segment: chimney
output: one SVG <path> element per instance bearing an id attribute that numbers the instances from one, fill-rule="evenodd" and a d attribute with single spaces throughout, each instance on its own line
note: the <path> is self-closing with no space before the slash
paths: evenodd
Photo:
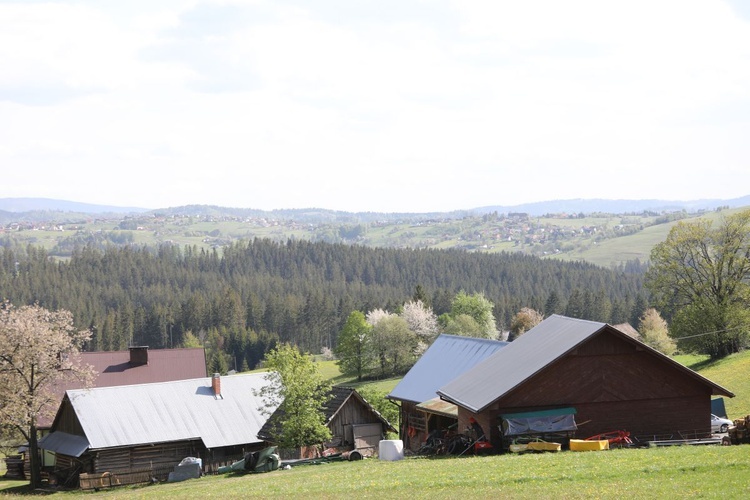
<path id="1" fill-rule="evenodd" d="M 133 347 L 129 347 L 130 358 L 129 364 L 133 366 L 148 365 L 148 346 L 137 346 Z"/>
<path id="2" fill-rule="evenodd" d="M 223 399 L 222 395 L 221 394 L 221 383 L 220 374 L 218 373 L 214 373 L 212 377 L 212 388 L 216 399 Z"/>

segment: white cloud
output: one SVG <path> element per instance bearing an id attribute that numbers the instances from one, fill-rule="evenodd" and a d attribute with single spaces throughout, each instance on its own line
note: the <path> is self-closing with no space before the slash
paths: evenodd
<path id="1" fill-rule="evenodd" d="M 355 2 L 177 1 L 103 4 L 99 2 L 0 3 L 0 163 L 10 166 L 0 196 L 48 196 L 92 202 L 154 207 L 194 203 L 279 208 L 310 206 L 348 210 L 433 211 L 556 198 L 600 197 L 681 199 L 742 196 L 750 178 L 746 136 L 750 99 L 750 24 L 721 0 L 601 2 L 597 1 L 404 1 L 372 4 Z M 117 182 L 98 183 L 104 168 Z M 733 182 L 709 182 L 723 175 Z"/>

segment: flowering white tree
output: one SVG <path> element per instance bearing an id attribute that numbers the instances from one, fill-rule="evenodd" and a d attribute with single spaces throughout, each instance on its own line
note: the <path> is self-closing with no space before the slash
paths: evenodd
<path id="1" fill-rule="evenodd" d="M 382 309 L 378 308 L 368 312 L 366 316 L 367 323 L 374 326 L 383 319 L 388 317 L 395 316 L 393 313 L 390 313 Z"/>
<path id="2" fill-rule="evenodd" d="M 437 318 L 431 308 L 427 306 L 420 300 L 406 302 L 400 315 L 407 323 L 409 329 L 417 335 L 418 343 L 415 354 L 420 355 L 424 352 L 435 339 L 439 333 L 439 327 Z"/>
<path id="3" fill-rule="evenodd" d="M 30 483 L 36 487 L 41 483 L 41 473 L 37 439 L 37 423 L 40 418 L 53 416 L 60 402 L 55 389 L 74 380 L 79 387 L 89 386 L 93 378 L 93 369 L 88 365 L 83 365 L 78 355 L 82 346 L 90 337 L 90 331 L 77 331 L 73 324 L 72 313 L 62 310 L 53 312 L 37 305 L 15 308 L 6 301 L 0 309 L 0 426 L 18 431 L 28 440 L 31 472 Z"/>
<path id="4" fill-rule="evenodd" d="M 401 315 L 406 321 L 412 331 L 426 342 L 431 343 L 439 332 L 439 328 L 437 318 L 430 307 L 427 307 L 422 301 L 419 300 L 405 303 Z"/>

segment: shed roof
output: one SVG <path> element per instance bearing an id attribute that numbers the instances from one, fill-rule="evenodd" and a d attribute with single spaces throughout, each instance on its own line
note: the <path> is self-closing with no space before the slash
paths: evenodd
<path id="1" fill-rule="evenodd" d="M 67 391 L 66 396 L 78 419 L 91 449 L 132 446 L 145 444 L 200 439 L 207 448 L 211 448 L 260 442 L 257 433 L 268 418 L 259 410 L 265 402 L 255 392 L 268 384 L 264 372 L 221 377 L 221 397 L 215 397 L 210 378 L 205 378 L 157 383 L 74 390 Z"/>
<path id="2" fill-rule="evenodd" d="M 439 388 L 505 347 L 509 343 L 500 341 L 442 334 L 432 344 L 391 392 L 388 397 L 392 399 L 421 403 L 436 397 Z"/>
<path id="3" fill-rule="evenodd" d="M 714 395 L 734 396 L 731 392 L 613 327 L 605 323 L 582 320 L 553 314 L 506 347 L 443 386 L 438 390 L 438 394 L 445 399 L 475 412 L 481 411 L 553 362 L 605 329 L 629 342 L 637 343 L 644 349 L 664 362 L 670 363 L 687 374 L 710 386 Z"/>

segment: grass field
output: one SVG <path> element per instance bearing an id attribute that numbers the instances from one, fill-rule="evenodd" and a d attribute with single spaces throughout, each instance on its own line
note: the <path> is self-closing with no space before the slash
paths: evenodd
<path id="1" fill-rule="evenodd" d="M 713 362 L 707 357 L 696 357 L 692 363 L 682 362 L 709 379 L 721 385 L 735 394 L 735 398 L 724 398 L 728 416 L 732 420 L 750 415 L 750 351 L 744 351 Z"/>
<path id="2" fill-rule="evenodd" d="M 79 492 L 51 493 L 53 497 L 120 498 L 394 498 L 625 498 L 747 498 L 750 494 L 750 446 L 684 446 L 669 448 L 617 450 L 598 452 L 490 456 L 432 459 L 413 457 L 393 462 L 368 459 L 357 462 L 339 462 L 321 465 L 307 465 L 265 474 L 248 474 L 209 476 L 183 482 L 86 493 Z M 25 484 L 15 481 L 0 481 L 1 495 L 28 494 Z"/>

